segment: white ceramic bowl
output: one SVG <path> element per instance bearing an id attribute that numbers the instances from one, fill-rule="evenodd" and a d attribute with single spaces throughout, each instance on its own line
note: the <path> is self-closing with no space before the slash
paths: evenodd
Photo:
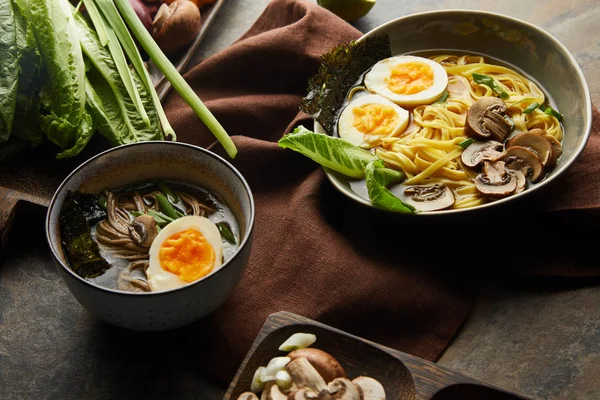
<path id="1" fill-rule="evenodd" d="M 51 201 L 46 220 L 46 237 L 60 275 L 75 298 L 94 316 L 111 324 L 134 330 L 163 330 L 183 326 L 202 318 L 216 309 L 227 299 L 241 279 L 248 261 L 251 246 L 255 211 L 251 190 L 242 175 L 229 163 L 222 158 L 204 149 L 191 145 L 173 142 L 143 142 L 114 148 L 95 156 L 78 167 L 60 185 Z M 241 240 L 237 253 L 219 269 L 200 280 L 175 290 L 153 293 L 136 293 L 113 290 L 96 285 L 74 273 L 68 265 L 62 248 L 59 227 L 59 215 L 68 191 L 80 191 L 99 195 L 105 188 L 116 188 L 144 180 L 173 180 L 196 185 L 219 194 L 232 211 L 239 223 Z"/>

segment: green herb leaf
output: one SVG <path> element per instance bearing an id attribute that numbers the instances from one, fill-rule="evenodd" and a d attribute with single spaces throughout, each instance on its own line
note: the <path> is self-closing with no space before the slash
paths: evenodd
<path id="1" fill-rule="evenodd" d="M 474 73 L 472 75 L 474 82 L 490 87 L 495 93 L 499 95 L 501 99 L 505 100 L 509 98 L 509 94 L 502 89 L 496 82 L 493 77 L 482 74 Z"/>
<path id="2" fill-rule="evenodd" d="M 470 145 L 476 141 L 472 138 L 469 138 L 459 143 L 459 146 L 465 149 Z"/>
<path id="3" fill-rule="evenodd" d="M 563 118 L 563 115 L 557 111 L 550 107 L 547 107 L 544 112 L 549 115 L 553 116 L 560 122 L 562 122 Z"/>
<path id="4" fill-rule="evenodd" d="M 366 165 L 366 182 L 370 200 L 373 205 L 385 209 L 403 213 L 415 213 L 415 208 L 403 202 L 391 193 L 387 188 L 388 185 L 401 182 L 405 177 L 403 173 L 398 171 L 385 168 L 382 160 L 375 160 Z"/>
<path id="5" fill-rule="evenodd" d="M 440 97 L 434 102 L 437 103 L 442 103 L 446 102 L 447 98 L 448 98 L 449 94 L 448 90 L 444 90 L 444 91 Z"/>
<path id="6" fill-rule="evenodd" d="M 11 0 L 0 0 L 0 94 L 0 143 L 7 141 L 11 131 L 16 107 L 18 86 L 18 67 L 19 57 L 17 43 L 17 28 Z"/>
<path id="7" fill-rule="evenodd" d="M 365 174 L 365 166 L 378 158 L 365 150 L 351 144 L 342 139 L 336 138 L 323 134 L 317 134 L 310 131 L 302 126 L 294 129 L 294 132 L 286 135 L 278 141 L 279 146 L 283 148 L 288 148 L 304 155 L 310 158 L 314 161 L 326 167 L 352 178 L 364 178 Z"/>
<path id="8" fill-rule="evenodd" d="M 319 71 L 309 80 L 307 96 L 302 100 L 301 110 L 315 118 L 328 133 L 332 134 L 336 119 L 336 114 L 345 101 L 349 89 L 354 86 L 364 72 L 377 62 L 391 56 L 391 52 L 388 35 L 384 35 L 336 47 L 321 57 Z"/>
<path id="9" fill-rule="evenodd" d="M 229 242 L 229 243 L 236 244 L 237 242 L 235 236 L 232 231 L 231 227 L 229 223 L 225 221 L 222 221 L 222 222 L 215 223 L 218 228 L 222 238 Z"/>
<path id="10" fill-rule="evenodd" d="M 527 108 L 526 107 L 523 111 L 524 114 L 529 114 L 533 112 L 534 110 L 540 106 L 540 104 L 536 102 L 532 102 Z"/>

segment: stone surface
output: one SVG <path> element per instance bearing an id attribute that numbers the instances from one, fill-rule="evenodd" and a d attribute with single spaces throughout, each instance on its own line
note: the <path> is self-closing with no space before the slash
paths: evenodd
<path id="1" fill-rule="evenodd" d="M 178 346 L 178 333 L 149 334 L 142 337 L 106 325 L 92 319 L 73 298 L 58 276 L 49 255 L 43 235 L 44 209 L 32 208 L 20 216 L 10 240 L 9 251 L 0 268 L 0 399 L 60 398 L 67 399 L 150 398 L 219 399 L 226 390 L 205 379 L 191 362 L 179 364 L 180 354 L 189 350 Z M 442 357 L 440 363 L 472 376 L 511 390 L 542 399 L 561 398 L 600 399 L 600 306 L 600 282 L 536 279 L 523 281 L 517 285 L 502 281 L 492 282 L 484 288 L 472 314 L 454 342 Z M 573 54 L 584 71 L 595 103 L 600 103 L 600 44 L 597 24 L 600 14 L 599 0 L 424 0 L 417 2 L 405 0 L 378 0 L 370 14 L 355 24 L 363 32 L 394 18 L 411 13 L 443 8 L 480 9 L 511 15 L 543 27 L 564 43 Z M 204 58 L 228 46 L 247 30 L 268 4 L 268 0 L 227 0 L 202 44 L 197 60 Z"/>

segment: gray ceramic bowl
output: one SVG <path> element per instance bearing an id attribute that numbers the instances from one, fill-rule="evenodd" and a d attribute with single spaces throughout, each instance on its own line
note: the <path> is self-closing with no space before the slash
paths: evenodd
<path id="1" fill-rule="evenodd" d="M 73 171 L 58 188 L 50 204 L 46 221 L 46 235 L 52 254 L 62 278 L 73 295 L 92 315 L 111 324 L 134 330 L 163 330 L 182 326 L 200 319 L 218 308 L 228 297 L 241 279 L 248 261 L 251 245 L 255 211 L 253 197 L 247 182 L 233 166 L 222 158 L 200 147 L 174 142 L 144 142 L 113 148 L 90 159 Z M 134 293 L 111 290 L 94 284 L 80 277 L 69 268 L 62 249 L 59 228 L 59 213 L 68 191 L 81 191 L 97 195 L 107 188 L 118 188 L 135 182 L 159 179 L 180 181 L 196 185 L 219 194 L 235 215 L 240 227 L 240 245 L 236 254 L 219 269 L 200 280 L 176 290 L 153 293 Z"/>
<path id="2" fill-rule="evenodd" d="M 488 208 L 514 201 L 532 193 L 551 183 L 573 163 L 585 147 L 591 130 L 592 113 L 590 93 L 584 77 L 577 63 L 565 46 L 547 32 L 531 24 L 511 17 L 487 12 L 467 10 L 445 10 L 408 15 L 382 25 L 365 34 L 360 40 L 370 37 L 388 35 L 393 55 L 408 54 L 425 55 L 440 54 L 449 52 L 479 54 L 494 62 L 514 68 L 535 81 L 553 102 L 564 116 L 563 154 L 557 164 L 544 180 L 519 194 L 472 208 L 418 213 L 418 215 L 428 215 L 450 214 Z M 335 187 L 350 198 L 370 207 L 375 207 L 370 203 L 365 187 L 357 182 L 353 182 L 354 191 L 349 179 L 333 171 L 326 169 L 327 176 Z M 315 131 L 323 133 L 323 129 L 315 122 Z"/>

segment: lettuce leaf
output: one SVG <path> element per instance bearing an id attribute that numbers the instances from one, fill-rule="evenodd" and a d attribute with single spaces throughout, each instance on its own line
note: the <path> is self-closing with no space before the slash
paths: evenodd
<path id="1" fill-rule="evenodd" d="M 0 143 L 5 142 L 9 138 L 12 127 L 16 105 L 16 98 L 18 87 L 18 59 L 17 36 L 17 28 L 15 20 L 12 1 L 10 0 L 0 0 L 0 102 Z"/>
<path id="2" fill-rule="evenodd" d="M 76 15 L 76 25 L 79 38 L 89 70 L 87 72 L 86 81 L 87 108 L 92 116 L 99 133 L 109 140 L 110 144 L 114 146 L 141 141 L 164 139 L 155 107 L 151 96 L 135 71 L 130 71 L 149 119 L 150 125 L 146 124 L 138 112 L 132 99 L 127 91 L 109 51 L 102 46 L 96 32 L 92 30 L 83 17 Z"/>
<path id="3" fill-rule="evenodd" d="M 314 133 L 300 125 L 291 133 L 284 136 L 278 141 L 279 146 L 283 148 L 288 148 L 304 155 L 323 166 L 338 172 L 348 177 L 360 179 L 365 177 L 365 168 L 368 163 L 377 160 L 377 157 L 365 150 L 351 144 L 342 139 L 331 137 L 327 135 Z"/>
<path id="4" fill-rule="evenodd" d="M 31 20 L 47 80 L 40 92 L 41 107 L 40 112 L 40 124 L 44 132 L 49 139 L 64 150 L 60 157 L 75 156 L 90 139 L 92 132 L 88 131 L 93 128 L 90 117 L 85 108 L 86 103 L 85 86 L 85 66 L 78 36 L 72 8 L 67 0 L 37 0 L 30 2 Z"/>
<path id="5" fill-rule="evenodd" d="M 391 193 L 387 188 L 389 185 L 403 181 L 405 177 L 404 173 L 394 170 L 385 167 L 382 160 L 376 160 L 368 164 L 365 169 L 367 188 L 371 203 L 377 207 L 402 213 L 415 213 L 414 207 L 403 202 Z"/>

